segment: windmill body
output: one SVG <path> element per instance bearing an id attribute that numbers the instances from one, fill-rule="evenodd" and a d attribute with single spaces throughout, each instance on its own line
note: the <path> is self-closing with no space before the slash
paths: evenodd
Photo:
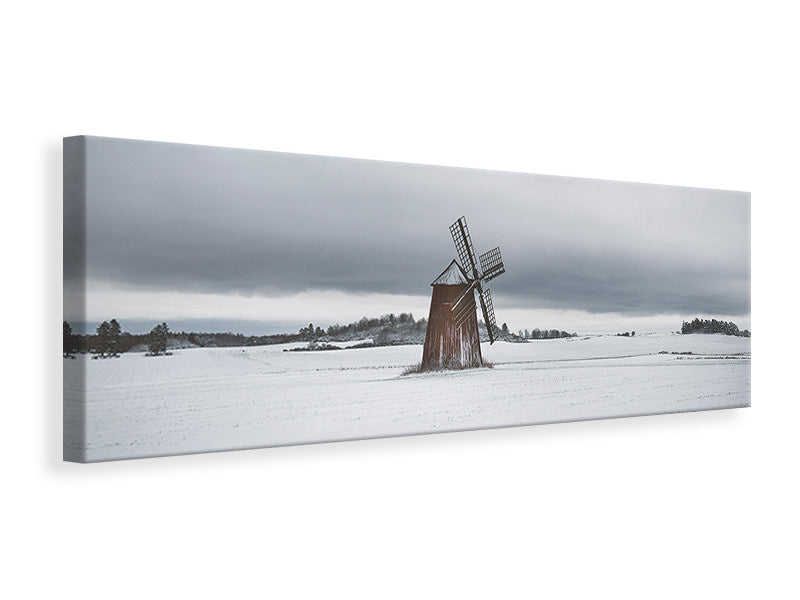
<path id="1" fill-rule="evenodd" d="M 455 260 L 432 282 L 433 291 L 421 366 L 423 370 L 440 369 L 462 369 L 482 366 L 482 362 L 477 315 L 476 295 L 488 330 L 490 345 L 497 338 L 497 329 L 490 290 L 487 283 L 506 271 L 498 247 L 483 254 L 476 260 L 465 218 L 461 218 L 450 227 L 460 263 Z"/>
<path id="2" fill-rule="evenodd" d="M 423 352 L 422 368 L 426 370 L 451 368 L 455 369 L 481 367 L 482 360 L 474 294 L 469 294 L 466 303 L 466 308 L 472 316 L 458 323 L 452 309 L 455 304 L 469 289 L 471 281 L 454 259 L 447 268 L 430 284 L 433 288 L 425 342 Z"/>

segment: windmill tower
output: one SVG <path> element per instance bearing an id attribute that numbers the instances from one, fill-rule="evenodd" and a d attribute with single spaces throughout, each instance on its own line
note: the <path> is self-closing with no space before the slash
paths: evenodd
<path id="1" fill-rule="evenodd" d="M 450 227 L 460 263 L 455 260 L 431 283 L 433 289 L 421 369 L 472 368 L 482 366 L 477 314 L 476 293 L 488 332 L 490 344 L 495 342 L 497 329 L 490 290 L 486 284 L 505 272 L 499 248 L 495 248 L 481 255 L 477 262 L 465 218 L 461 218 Z"/>

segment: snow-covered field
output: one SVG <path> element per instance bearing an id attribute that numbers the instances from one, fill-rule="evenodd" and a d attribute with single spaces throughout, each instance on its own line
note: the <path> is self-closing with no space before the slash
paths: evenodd
<path id="1" fill-rule="evenodd" d="M 422 345 L 311 352 L 282 352 L 296 344 L 241 348 L 200 348 L 176 350 L 172 356 L 154 358 L 138 353 L 105 360 L 91 360 L 84 356 L 64 362 L 65 455 L 79 460 L 94 461 L 375 437 L 746 406 L 750 405 L 750 339 L 718 335 L 650 334 L 631 338 L 610 336 L 482 345 L 484 360 L 493 362 L 495 368 L 408 375 L 401 373 L 421 360 Z M 85 441 L 80 442 L 80 422 L 85 419 Z"/>

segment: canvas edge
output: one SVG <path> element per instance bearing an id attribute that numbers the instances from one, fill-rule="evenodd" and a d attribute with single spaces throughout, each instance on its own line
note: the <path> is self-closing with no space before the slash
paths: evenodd
<path id="1" fill-rule="evenodd" d="M 63 263 L 62 267 L 63 289 L 63 320 L 72 315 L 74 321 L 84 322 L 86 313 L 86 292 L 85 285 L 86 263 L 86 136 L 74 136 L 62 138 L 63 158 Z M 86 373 L 82 368 L 71 383 L 78 391 L 78 399 L 74 405 L 68 406 L 66 369 L 64 369 L 64 382 L 62 390 L 62 420 L 63 440 L 62 457 L 64 461 L 86 463 L 86 409 L 85 405 Z M 78 427 L 68 426 L 70 420 L 78 420 Z"/>

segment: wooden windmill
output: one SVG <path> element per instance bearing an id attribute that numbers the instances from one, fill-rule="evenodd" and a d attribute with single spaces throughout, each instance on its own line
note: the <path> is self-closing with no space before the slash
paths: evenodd
<path id="1" fill-rule="evenodd" d="M 482 360 L 478 327 L 476 294 L 479 302 L 491 345 L 497 337 L 497 329 L 490 290 L 486 284 L 505 272 L 499 248 L 495 248 L 481 255 L 477 262 L 465 218 L 461 218 L 449 227 L 458 253 L 458 263 L 455 259 L 431 284 L 433 288 L 427 331 L 423 352 L 422 369 L 472 368 L 482 366 Z"/>

